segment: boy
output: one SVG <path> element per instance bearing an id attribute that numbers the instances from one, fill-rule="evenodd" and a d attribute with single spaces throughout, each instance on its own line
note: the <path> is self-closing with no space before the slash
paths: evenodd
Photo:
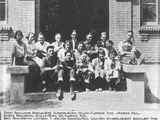
<path id="1" fill-rule="evenodd" d="M 62 81 L 62 70 L 60 70 L 58 65 L 57 64 L 58 60 L 57 55 L 54 51 L 54 47 L 52 46 L 48 46 L 46 50 L 47 51 L 47 55 L 44 59 L 43 57 L 43 63 L 41 67 L 41 73 L 42 87 L 43 87 L 42 91 L 44 92 L 48 91 L 46 90 L 51 88 L 48 88 L 51 86 L 48 86 L 53 84 L 51 83 L 56 83 L 56 81 L 59 85 L 59 81 Z M 58 99 L 62 99 L 62 93 L 58 96 L 57 95 Z M 52 85 L 51 87 L 53 87 Z M 57 93 L 58 95 L 58 92 Z"/>
<path id="2" fill-rule="evenodd" d="M 71 99 L 74 100 L 76 99 L 76 93 L 74 92 L 75 88 L 75 81 L 76 83 L 75 74 L 75 59 L 71 51 L 66 51 L 65 53 L 65 57 L 63 61 L 61 61 L 62 68 L 63 72 L 63 80 L 64 78 L 66 79 L 61 81 L 64 82 L 61 84 L 67 83 L 67 81 L 65 80 L 69 80 L 69 84 L 71 96 Z M 63 88 L 59 88 L 62 90 L 63 92 Z M 63 86 L 62 84 L 61 87 Z"/>

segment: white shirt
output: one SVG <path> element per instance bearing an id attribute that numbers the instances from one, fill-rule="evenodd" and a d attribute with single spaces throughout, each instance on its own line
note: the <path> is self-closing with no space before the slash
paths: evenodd
<path id="1" fill-rule="evenodd" d="M 63 48 L 64 44 L 63 42 L 59 42 L 59 43 L 56 41 L 51 44 L 52 45 L 54 46 L 54 51 L 57 52 L 61 50 Z"/>
<path id="2" fill-rule="evenodd" d="M 35 48 L 38 50 L 46 52 L 47 47 L 50 45 L 48 42 L 44 41 L 44 43 L 42 44 L 39 42 L 38 42 L 35 44 Z"/>

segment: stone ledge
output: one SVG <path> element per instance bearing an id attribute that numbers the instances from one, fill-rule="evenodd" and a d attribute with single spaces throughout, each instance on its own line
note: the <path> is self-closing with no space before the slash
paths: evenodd
<path id="1" fill-rule="evenodd" d="M 27 66 L 8 66 L 7 71 L 8 72 L 11 74 L 25 74 L 29 73 L 29 67 Z"/>
<path id="2" fill-rule="evenodd" d="M 144 73 L 154 65 L 123 65 L 123 71 L 127 73 Z"/>

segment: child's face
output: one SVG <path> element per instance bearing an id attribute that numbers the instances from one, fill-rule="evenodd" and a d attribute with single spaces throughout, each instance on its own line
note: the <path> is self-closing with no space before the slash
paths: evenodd
<path id="1" fill-rule="evenodd" d="M 114 69 L 116 67 L 114 62 L 112 62 L 111 65 L 111 69 Z"/>
<path id="2" fill-rule="evenodd" d="M 86 40 L 87 38 L 87 41 L 91 42 L 92 40 L 92 35 L 87 35 Z"/>
<path id="3" fill-rule="evenodd" d="M 66 43 L 65 46 L 66 49 L 69 50 L 71 48 L 70 43 Z"/>
<path id="4" fill-rule="evenodd" d="M 68 52 L 66 55 L 66 59 L 69 60 L 71 57 L 71 53 Z"/>
<path id="5" fill-rule="evenodd" d="M 99 57 L 101 60 L 104 59 L 104 54 L 100 53 L 99 52 Z"/>
<path id="6" fill-rule="evenodd" d="M 53 48 L 49 48 L 47 52 L 49 56 L 53 56 L 54 54 L 54 49 Z"/>
<path id="7" fill-rule="evenodd" d="M 78 45 L 78 50 L 81 51 L 83 50 L 83 45 L 81 44 Z"/>

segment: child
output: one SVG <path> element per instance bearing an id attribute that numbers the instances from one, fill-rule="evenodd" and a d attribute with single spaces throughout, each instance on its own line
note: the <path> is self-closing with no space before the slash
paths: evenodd
<path id="1" fill-rule="evenodd" d="M 105 67 L 106 71 L 106 79 L 109 83 L 109 90 L 116 90 L 116 86 L 120 81 L 121 77 L 120 79 L 120 74 L 121 66 L 119 60 L 112 56 L 113 57 L 111 57 L 107 60 L 105 64 L 106 68 Z"/>
<path id="2" fill-rule="evenodd" d="M 63 85 L 61 85 L 68 82 L 66 80 L 70 79 L 69 80 L 69 84 L 71 96 L 71 99 L 74 100 L 76 99 L 76 95 L 74 91 L 75 89 L 75 81 L 76 83 L 75 74 L 75 57 L 74 59 L 73 55 L 71 51 L 67 51 L 66 50 L 65 55 L 64 61 L 61 61 L 61 63 L 63 71 L 63 78 L 62 82 L 64 82 L 60 85 L 59 90 L 59 91 L 63 91 L 63 87 L 62 89 Z M 65 77 L 65 81 L 64 79 Z"/>
<path id="3" fill-rule="evenodd" d="M 90 64 L 91 66 L 90 60 L 88 55 L 84 53 L 83 48 L 83 46 L 84 48 L 83 43 L 79 43 L 78 45 L 78 49 L 75 51 L 76 65 L 76 69 L 77 67 L 76 71 L 76 75 L 77 79 L 79 82 L 80 85 L 82 85 L 78 87 L 82 87 L 83 89 L 83 87 L 87 90 L 85 91 L 89 91 L 90 90 L 92 86 L 91 85 L 92 82 L 91 82 L 94 76 L 92 71 L 90 69 Z"/>
<path id="4" fill-rule="evenodd" d="M 105 78 L 106 74 L 105 67 L 105 51 L 103 49 L 99 49 L 98 53 L 98 57 L 92 60 L 92 71 L 94 71 L 95 75 L 95 86 L 96 90 L 100 90 L 101 91 L 103 89 L 105 89 L 107 84 Z"/>

